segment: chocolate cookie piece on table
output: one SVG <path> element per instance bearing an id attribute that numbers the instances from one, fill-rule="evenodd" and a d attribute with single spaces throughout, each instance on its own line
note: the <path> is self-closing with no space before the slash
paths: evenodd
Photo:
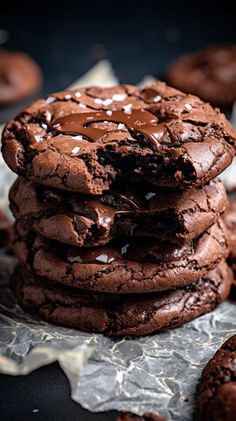
<path id="1" fill-rule="evenodd" d="M 86 290 L 116 293 L 138 293 L 165 290 L 192 283 L 196 281 L 219 263 L 222 258 L 226 258 L 228 254 L 228 242 L 222 222 L 220 220 L 194 241 L 180 246 L 168 242 L 164 242 L 151 238 L 132 239 L 122 238 L 116 240 L 108 245 L 91 248 L 82 248 L 69 246 L 43 237 L 22 224 L 18 222 L 15 227 L 15 239 L 13 243 L 13 250 L 21 263 L 25 264 L 39 275 L 50 279 L 55 282 Z"/>
<path id="2" fill-rule="evenodd" d="M 200 384 L 199 397 L 199 410 L 202 421 L 232 421 L 236 419 L 236 335 L 234 335 L 226 342 L 222 346 L 208 363 L 203 372 Z"/>
<path id="3" fill-rule="evenodd" d="M 2 149 L 4 158 L 11 169 L 20 175 L 42 184 L 66 190 L 98 195 L 109 189 L 114 182 L 129 181 L 139 182 L 144 181 L 157 185 L 184 188 L 188 186 L 199 186 L 207 183 L 223 171 L 231 162 L 235 153 L 236 133 L 223 114 L 204 103 L 197 97 L 185 94 L 172 88 L 161 82 L 157 82 L 143 89 L 127 85 L 110 88 L 102 88 L 94 87 L 58 93 L 37 101 L 23 111 L 6 125 L 2 138 Z"/>
<path id="4" fill-rule="evenodd" d="M 163 293 L 125 295 L 97 293 L 86 293 L 73 288 L 56 285 L 45 279 L 35 277 L 24 268 L 17 268 L 12 278 L 11 284 L 18 301 L 22 307 L 37 314 L 45 320 L 59 325 L 91 332 L 99 332 L 111 336 L 136 336 L 149 334 L 181 325 L 213 309 L 222 301 L 226 299 L 229 292 L 231 280 L 231 271 L 225 263 L 221 262 L 219 266 L 210 272 L 203 278 L 194 284 Z"/>
<path id="5" fill-rule="evenodd" d="M 34 94 L 40 88 L 42 81 L 42 75 L 39 67 L 31 57 L 22 52 L 14 52 L 0 49 L 0 106 L 4 106 L 16 103 Z"/>
<path id="6" fill-rule="evenodd" d="M 185 92 L 197 95 L 202 99 L 218 106 L 230 106 L 236 99 L 236 44 L 234 45 L 221 45 L 209 47 L 194 53 L 187 54 L 181 57 L 170 66 L 166 76 L 169 83 L 177 88 L 182 90 Z"/>
<path id="7" fill-rule="evenodd" d="M 46 237 L 65 243 L 80 246 L 93 246 L 106 244 L 113 239 L 122 236 L 151 236 L 164 240 L 168 239 L 172 242 L 182 243 L 194 239 L 216 222 L 228 203 L 225 189 L 220 179 L 216 179 L 201 188 L 195 188 L 182 191 L 160 188 L 148 185 L 135 184 L 131 186 L 119 186 L 101 196 L 94 197 L 53 189 L 19 178 L 14 184 L 10 192 L 10 206 L 14 216 Z"/>

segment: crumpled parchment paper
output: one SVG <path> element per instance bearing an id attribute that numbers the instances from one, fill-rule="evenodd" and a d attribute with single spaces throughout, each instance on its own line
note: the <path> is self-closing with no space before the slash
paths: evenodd
<path id="1" fill-rule="evenodd" d="M 222 343 L 236 332 L 236 304 L 228 301 L 222 304 L 213 312 L 171 331 L 132 340 L 127 339 L 115 340 L 96 334 L 90 334 L 51 325 L 23 312 L 15 302 L 8 288 L 8 277 L 14 266 L 15 260 L 2 252 L 0 258 L 0 372 L 12 375 L 26 374 L 44 365 L 58 361 L 70 383 L 72 398 L 90 411 L 121 410 L 129 410 L 136 413 L 151 411 L 167 416 L 169 420 L 191 420 L 194 410 L 196 389 L 203 368 L 209 359 Z M 109 62 L 103 60 L 83 78 L 81 83 L 86 85 L 96 83 L 101 85 L 109 81 L 109 85 L 118 83 Z M 8 209 L 7 192 L 15 176 L 8 170 L 0 155 L 0 207 Z M 226 181 L 231 182 L 226 174 Z M 231 170 L 231 178 L 234 171 Z"/>

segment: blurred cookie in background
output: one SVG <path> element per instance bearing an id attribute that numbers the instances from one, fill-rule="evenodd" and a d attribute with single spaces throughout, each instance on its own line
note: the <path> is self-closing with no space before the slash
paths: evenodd
<path id="1" fill-rule="evenodd" d="M 202 99 L 218 106 L 231 106 L 236 99 L 236 44 L 232 44 L 230 45 L 221 45 L 211 46 L 196 52 L 182 56 L 169 67 L 166 74 L 166 78 L 171 85 L 187 93 L 191 93 L 197 95 Z"/>
<path id="2" fill-rule="evenodd" d="M 2 107 L 17 103 L 26 98 L 29 97 L 37 92 L 41 86 L 42 82 L 42 74 L 40 68 L 30 56 L 22 52 L 16 52 L 0 49 L 0 106 Z"/>

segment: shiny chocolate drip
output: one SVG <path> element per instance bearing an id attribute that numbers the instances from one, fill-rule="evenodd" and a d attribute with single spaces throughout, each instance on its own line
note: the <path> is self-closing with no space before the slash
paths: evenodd
<path id="1" fill-rule="evenodd" d="M 133 196 L 131 193 L 127 192 L 125 194 L 116 192 L 113 191 L 114 196 L 116 196 L 122 204 L 122 202 L 129 207 L 126 209 L 115 210 L 116 214 L 123 213 L 141 212 L 144 210 L 139 206 L 141 205 L 137 203 L 133 197 Z"/>
<path id="2" fill-rule="evenodd" d="M 99 199 L 90 199 L 82 195 L 66 196 L 63 198 L 59 191 L 39 187 L 40 191 L 39 200 L 45 203 L 56 203 L 57 207 L 61 206 L 63 211 L 65 207 L 69 206 L 73 215 L 77 214 L 93 221 L 100 227 L 110 230 L 115 221 L 116 216 L 123 215 L 141 214 L 146 215 L 151 215 L 158 211 L 159 207 L 158 193 L 143 190 L 138 194 L 128 190 L 123 192 L 114 190 Z"/>
<path id="3" fill-rule="evenodd" d="M 114 195 L 116 195 L 119 199 L 119 200 L 124 202 L 128 205 L 128 209 L 115 209 L 114 207 L 105 205 L 97 200 L 92 200 L 78 201 L 80 202 L 75 201 L 73 205 L 73 210 L 80 213 L 82 215 L 91 219 L 96 222 L 98 226 L 104 227 L 110 230 L 113 224 L 115 216 L 121 214 L 130 214 L 134 212 L 142 212 L 142 209 L 128 196 L 118 193 Z"/>
<path id="4" fill-rule="evenodd" d="M 74 208 L 75 212 L 77 209 L 83 216 L 91 218 L 96 221 L 99 226 L 103 226 L 104 227 L 109 228 L 112 226 L 116 212 L 116 210 L 101 203 L 101 202 L 94 200 L 85 200 L 87 201 L 82 201 L 78 203 L 78 208 L 75 204 Z"/>
<path id="5" fill-rule="evenodd" d="M 83 135 L 87 140 L 94 141 L 98 141 L 106 134 L 112 132 L 105 129 L 88 126 L 94 123 L 107 121 L 119 124 L 122 123 L 129 129 L 131 133 L 143 135 L 152 145 L 156 149 L 158 149 L 160 145 L 160 140 L 167 131 L 166 127 L 164 123 L 158 123 L 158 118 L 151 113 L 145 110 L 131 110 L 129 113 L 121 110 L 111 112 L 113 115 L 108 115 L 106 111 L 83 113 L 77 113 L 62 117 L 55 121 L 53 125 L 60 133 L 68 135 Z"/>

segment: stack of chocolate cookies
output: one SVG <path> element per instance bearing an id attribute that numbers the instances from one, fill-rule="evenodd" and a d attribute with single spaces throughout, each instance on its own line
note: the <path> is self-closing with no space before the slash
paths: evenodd
<path id="1" fill-rule="evenodd" d="M 211 310 L 228 296 L 232 280 L 232 274 L 225 261 L 228 254 L 228 241 L 225 227 L 220 217 L 227 205 L 226 192 L 218 176 L 231 162 L 235 154 L 236 133 L 221 113 L 194 96 L 185 94 L 159 81 L 143 89 L 127 85 L 110 88 L 95 87 L 57 93 L 35 102 L 6 125 L 2 139 L 3 156 L 10 168 L 20 176 L 10 191 L 10 207 L 16 219 L 13 247 L 20 263 L 13 275 L 11 285 L 20 304 L 26 309 L 34 312 L 50 322 L 91 332 L 100 332 L 110 335 L 141 335 L 180 325 Z"/>

